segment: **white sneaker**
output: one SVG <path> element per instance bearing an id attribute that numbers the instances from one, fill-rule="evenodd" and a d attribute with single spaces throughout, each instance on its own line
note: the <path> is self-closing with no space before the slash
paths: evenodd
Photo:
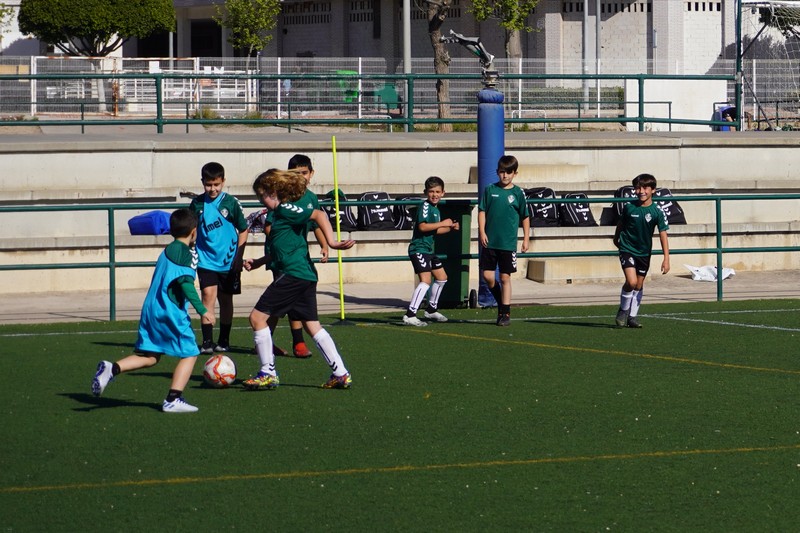
<path id="1" fill-rule="evenodd" d="M 403 323 L 407 325 L 415 326 L 420 327 L 424 327 L 428 325 L 415 316 L 410 317 L 405 315 L 403 317 Z"/>
<path id="2" fill-rule="evenodd" d="M 166 413 L 187 413 L 196 412 L 200 409 L 190 404 L 188 404 L 181 396 L 172 402 L 164 401 L 162 407 L 162 411 Z"/>
<path id="3" fill-rule="evenodd" d="M 448 320 L 446 316 L 437 311 L 429 314 L 426 310 L 423 315 L 425 319 L 430 320 L 436 322 L 447 322 Z"/>
<path id="4" fill-rule="evenodd" d="M 92 394 L 99 397 L 110 382 L 113 381 L 114 377 L 112 373 L 112 363 L 108 361 L 101 361 L 98 365 L 96 373 L 92 383 Z"/>

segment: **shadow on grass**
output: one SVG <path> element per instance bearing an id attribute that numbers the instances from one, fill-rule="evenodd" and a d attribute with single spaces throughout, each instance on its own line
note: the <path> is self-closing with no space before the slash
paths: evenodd
<path id="1" fill-rule="evenodd" d="M 85 406 L 73 408 L 74 411 L 83 412 L 89 412 L 98 409 L 132 407 L 142 407 L 152 409 L 161 412 L 161 404 L 147 403 L 143 402 L 126 400 L 104 397 L 96 397 L 91 394 L 83 393 L 59 393 L 60 396 L 67 397 Z"/>
<path id="2" fill-rule="evenodd" d="M 614 324 L 593 322 L 582 322 L 563 320 L 557 320 L 549 319 L 545 320 L 533 319 L 525 319 L 524 322 L 532 324 L 550 324 L 562 326 L 571 326 L 589 328 L 616 329 L 626 329 L 618 327 Z"/>

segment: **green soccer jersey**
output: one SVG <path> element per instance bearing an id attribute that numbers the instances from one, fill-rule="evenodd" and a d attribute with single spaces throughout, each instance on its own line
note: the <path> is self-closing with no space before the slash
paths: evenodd
<path id="1" fill-rule="evenodd" d="M 317 273 L 310 256 L 306 238 L 311 216 L 314 210 L 310 203 L 304 201 L 305 196 L 297 201 L 303 201 L 303 204 L 291 203 L 282 203 L 273 212 L 273 219 L 269 235 L 269 248 L 271 259 L 271 267 L 277 271 L 301 279 L 312 281 L 318 281 Z"/>
<path id="2" fill-rule="evenodd" d="M 422 232 L 419 228 L 420 223 L 437 223 L 441 221 L 441 215 L 438 207 L 425 200 L 417 209 L 416 218 L 411 241 L 408 248 L 408 253 L 411 254 L 415 253 L 432 254 L 434 250 L 434 237 L 436 234 L 436 230 L 428 232 Z"/>
<path id="3" fill-rule="evenodd" d="M 650 256 L 652 251 L 653 232 L 657 226 L 660 231 L 667 231 L 669 227 L 663 211 L 654 203 L 644 208 L 637 201 L 625 204 L 620 222 L 621 226 L 619 237 L 619 250 L 638 257 Z"/>
<path id="4" fill-rule="evenodd" d="M 484 228 L 488 241 L 487 248 L 515 252 L 517 248 L 518 238 L 518 229 L 521 221 L 528 216 L 525 196 L 523 190 L 514 184 L 510 188 L 504 189 L 496 183 L 486 187 L 479 203 L 479 211 L 485 212 L 485 223 Z"/>

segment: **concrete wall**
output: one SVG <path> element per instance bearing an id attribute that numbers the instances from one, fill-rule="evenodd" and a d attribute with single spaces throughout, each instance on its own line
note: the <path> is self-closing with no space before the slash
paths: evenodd
<path id="1" fill-rule="evenodd" d="M 0 145 L 5 170 L 0 176 L 0 201 L 28 204 L 70 201 L 108 202 L 156 200 L 188 204 L 181 191 L 201 192 L 199 168 L 213 159 L 226 166 L 228 191 L 253 203 L 250 185 L 255 175 L 269 167 L 283 167 L 294 152 L 309 153 L 316 167 L 313 190 L 323 194 L 334 186 L 330 138 L 322 135 L 248 135 L 241 136 L 165 136 L 154 139 L 85 137 L 77 144 L 74 138 L 8 136 Z M 800 133 L 789 132 L 624 133 L 588 132 L 580 133 L 508 133 L 505 148 L 522 162 L 517 182 L 522 187 L 551 186 L 558 193 L 585 191 L 593 198 L 610 198 L 614 190 L 641 172 L 651 172 L 676 194 L 800 192 Z M 383 190 L 395 194 L 421 193 L 423 180 L 432 174 L 444 177 L 449 196 L 475 197 L 476 144 L 474 134 L 431 135 L 421 134 L 348 134 L 337 136 L 339 186 L 350 196 L 369 190 Z M 0 264 L 33 264 L 97 262 L 108 261 L 107 223 L 105 211 L 28 214 L 0 213 Z M 798 246 L 800 201 L 725 202 L 722 215 L 726 233 L 726 246 Z M 3 293 L 106 289 L 109 277 L 103 269 L 49 270 L 4 273 Z M 611 225 L 592 228 L 537 228 L 532 251 L 610 250 Z M 673 227 L 672 248 L 705 248 L 714 246 L 715 207 L 712 201 L 683 203 L 689 225 Z M 169 238 L 128 235 L 127 219 L 148 209 L 116 211 L 117 261 L 154 261 Z M 585 260 L 544 259 L 538 281 L 597 279 L 609 276 L 608 258 Z M 358 232 L 353 236 L 360 242 L 349 256 L 405 256 L 410 231 Z M 343 274 L 346 281 L 406 281 L 413 277 L 406 261 L 373 263 L 346 263 Z M 800 268 L 800 253 L 738 255 L 726 257 L 726 266 L 747 270 Z M 146 288 L 151 272 L 149 268 L 120 269 L 117 278 L 119 288 Z M 335 282 L 338 273 L 333 265 L 320 266 L 321 282 Z M 596 219 L 600 221 L 611 202 L 591 204 Z M 692 257 L 684 260 L 690 264 L 709 264 L 714 258 Z M 254 236 L 251 256 L 261 253 L 262 240 Z M 520 276 L 528 274 L 527 259 L 521 262 Z M 477 237 L 473 219 L 473 253 L 477 253 Z M 260 284 L 264 281 L 254 275 L 251 279 Z"/>

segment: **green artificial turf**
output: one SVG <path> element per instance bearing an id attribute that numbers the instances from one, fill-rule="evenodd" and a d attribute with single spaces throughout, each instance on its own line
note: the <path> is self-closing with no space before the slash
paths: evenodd
<path id="1" fill-rule="evenodd" d="M 614 307 L 514 307 L 511 328 L 495 327 L 493 310 L 450 310 L 449 322 L 416 329 L 400 325 L 401 312 L 350 316 L 351 325 L 336 325 L 336 318 L 323 319 L 354 378 L 350 391 L 320 389 L 330 372 L 314 345 L 311 359 L 277 358 L 282 385 L 275 391 L 246 392 L 239 384 L 219 391 L 203 385 L 201 357 L 184 397 L 201 409 L 196 414 L 168 415 L 159 412 L 175 363 L 170 357 L 151 369 L 119 376 L 99 399 L 92 397 L 89 386 L 99 359 L 116 360 L 132 352 L 135 322 L 0 326 L 2 428 L 0 463 L 0 529 L 7 531 L 210 531 L 215 530 L 502 531 L 787 531 L 796 529 L 800 513 L 795 499 L 800 490 L 800 361 L 798 355 L 800 300 L 646 305 L 640 330 L 613 328 Z M 236 321 L 232 339 L 240 380 L 257 371 L 257 358 L 249 352 L 253 337 L 244 321 Z M 289 347 L 288 329 L 282 326 L 275 335 L 279 345 Z"/>

